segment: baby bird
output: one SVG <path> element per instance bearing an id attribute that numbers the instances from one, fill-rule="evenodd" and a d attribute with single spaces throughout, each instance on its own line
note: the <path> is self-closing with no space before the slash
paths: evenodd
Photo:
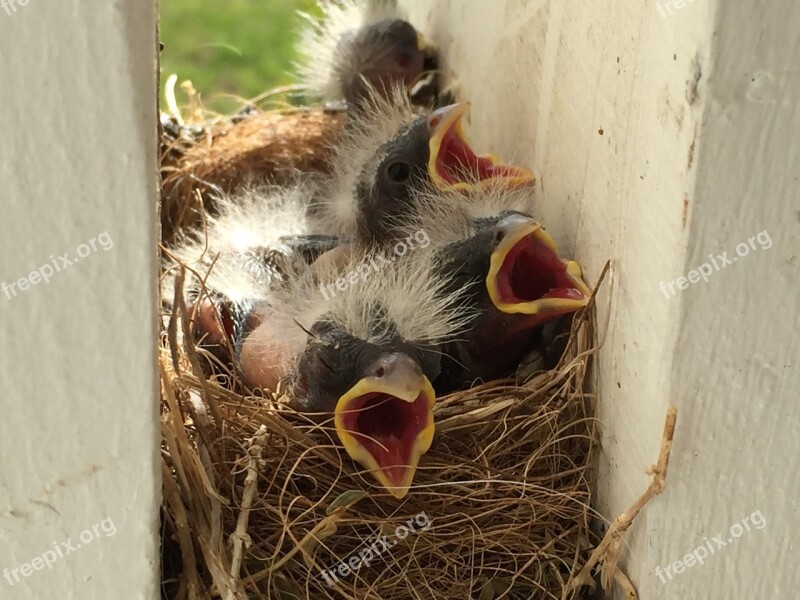
<path id="1" fill-rule="evenodd" d="M 254 325 L 253 308 L 268 301 L 272 287 L 282 284 L 290 274 L 296 272 L 339 244 L 338 238 L 313 231 L 306 215 L 310 200 L 317 188 L 309 181 L 298 181 L 295 185 L 284 188 L 268 185 L 255 186 L 218 198 L 219 215 L 209 218 L 206 228 L 185 237 L 167 252 L 172 259 L 167 267 L 173 271 L 179 261 L 190 269 L 183 292 L 188 308 L 193 311 L 198 340 L 222 359 L 230 347 L 237 352 L 244 337 Z M 169 307 L 174 298 L 173 279 L 168 276 L 162 288 L 163 303 Z"/>
<path id="2" fill-rule="evenodd" d="M 311 95 L 330 101 L 345 99 L 352 106 L 356 106 L 374 91 L 388 96 L 393 88 L 401 86 L 407 95 L 416 81 L 428 70 L 436 70 L 436 52 L 427 46 L 423 38 L 410 23 L 405 20 L 394 3 L 384 0 L 373 2 L 344 0 L 335 2 L 319 2 L 323 15 L 320 21 L 309 15 L 300 13 L 310 24 L 303 34 L 298 48 L 302 57 L 297 69 L 306 91 Z"/>
<path id="3" fill-rule="evenodd" d="M 195 316 L 196 329 L 214 350 L 225 351 L 224 358 L 235 363 L 249 386 L 276 390 L 283 381 L 297 410 L 332 418 L 336 435 L 349 455 L 371 472 L 392 495 L 401 498 L 407 493 L 420 458 L 432 444 L 434 391 L 432 383 L 441 373 L 442 345 L 456 339 L 474 315 L 462 303 L 463 291 L 445 274 L 434 274 L 435 256 L 420 249 L 402 260 L 376 263 L 366 249 L 338 246 L 338 238 L 317 234 L 305 216 L 308 202 L 315 190 L 312 184 L 301 183 L 291 188 L 260 187 L 220 199 L 220 215 L 210 220 L 204 235 L 197 233 L 172 251 L 173 256 L 193 270 L 184 294 Z M 344 290 L 330 284 L 344 277 L 348 283 Z M 165 304 L 171 302 L 174 290 L 164 289 Z"/>
<path id="4" fill-rule="evenodd" d="M 368 102 L 354 110 L 332 162 L 334 175 L 321 185 L 321 190 L 312 208 L 312 216 L 319 230 L 367 244 L 392 242 L 396 237 L 396 231 L 414 211 L 415 189 L 433 186 L 442 191 L 466 191 L 492 183 L 512 187 L 532 182 L 534 178 L 530 170 L 504 164 L 496 157 L 488 155 L 480 156 L 473 151 L 463 132 L 461 121 L 471 106 L 467 102 L 440 108 L 427 116 L 416 117 L 403 92 L 396 89 L 388 99 L 372 93 Z"/>
<path id="5" fill-rule="evenodd" d="M 447 344 L 440 377 L 434 382 L 438 392 L 454 390 L 469 385 L 478 378 L 485 381 L 510 373 L 530 347 L 540 325 L 586 306 L 592 293 L 583 280 L 578 263 L 560 257 L 554 241 L 532 217 L 532 195 L 528 192 L 495 185 L 465 194 L 443 194 L 436 189 L 416 200 L 420 210 L 408 231 L 425 230 L 438 256 L 438 271 L 446 274 L 451 286 L 448 293 L 460 289 L 463 300 L 479 314 L 470 324 L 465 337 Z"/>
<path id="6" fill-rule="evenodd" d="M 276 376 L 283 372 L 295 409 L 332 418 L 336 434 L 350 457 L 368 469 L 385 489 L 399 499 L 406 495 L 421 456 L 430 448 L 434 433 L 433 408 L 436 396 L 431 383 L 440 375 L 441 344 L 456 338 L 473 316 L 462 304 L 460 290 L 448 291 L 454 284 L 445 276 L 433 277 L 433 256 L 421 252 L 375 271 L 367 253 L 355 252 L 345 266 L 326 263 L 287 283 L 259 318 L 260 324 L 244 342 L 241 356 L 242 369 L 253 386 L 275 387 Z M 335 281 L 345 273 L 350 286 L 331 297 L 323 291 L 328 280 Z"/>

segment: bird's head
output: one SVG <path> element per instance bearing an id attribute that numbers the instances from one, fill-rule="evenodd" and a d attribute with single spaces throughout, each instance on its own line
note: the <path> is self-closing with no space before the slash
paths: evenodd
<path id="1" fill-rule="evenodd" d="M 301 14 L 309 22 L 298 47 L 302 60 L 297 66 L 300 79 L 308 93 L 329 100 L 345 99 L 352 105 L 356 105 L 375 92 L 384 96 L 390 95 L 394 87 L 402 87 L 406 94 L 435 58 L 435 51 L 427 46 L 423 38 L 411 24 L 403 18 L 395 3 L 383 0 L 375 2 L 363 2 L 355 0 L 318 2 L 322 18 Z"/>
<path id="2" fill-rule="evenodd" d="M 494 306 L 503 313 L 522 315 L 528 325 L 536 325 L 575 311 L 586 306 L 591 295 L 591 291 L 583 280 L 580 266 L 574 261 L 561 258 L 554 241 L 541 225 L 528 215 L 517 213 L 503 215 L 490 229 L 491 245 L 489 268 L 485 281 L 488 293 Z"/>
<path id="3" fill-rule="evenodd" d="M 412 345 L 397 338 L 376 344 L 352 336 L 324 321 L 310 331 L 315 336 L 305 349 L 296 367 L 295 392 L 304 398 L 304 409 L 308 411 L 333 414 L 335 432 L 348 454 L 372 473 L 381 485 L 397 498 L 405 496 L 412 482 L 420 457 L 430 448 L 434 433 L 433 407 L 436 398 L 431 383 L 439 373 L 439 356 L 432 348 Z"/>
<path id="4" fill-rule="evenodd" d="M 383 95 L 388 95 L 393 87 L 404 86 L 409 90 L 424 71 L 426 60 L 426 44 L 423 38 L 411 24 L 401 19 L 391 18 L 367 25 L 357 30 L 349 32 L 341 38 L 336 48 L 334 58 L 335 71 L 334 76 L 341 82 L 343 95 L 350 105 L 355 105 L 365 99 L 374 90 Z"/>
<path id="5" fill-rule="evenodd" d="M 420 217 L 414 227 L 427 228 L 430 239 L 439 240 L 439 250 L 444 270 L 451 273 L 456 286 L 473 281 L 482 281 L 484 285 L 472 289 L 472 303 L 491 306 L 500 312 L 521 317 L 520 323 L 526 327 L 532 327 L 587 306 L 591 292 L 583 280 L 580 267 L 575 261 L 562 258 L 552 238 L 532 216 L 532 196 L 525 190 L 510 190 L 503 187 L 494 186 L 471 194 L 448 195 L 432 194 L 421 200 Z"/>
<path id="6" fill-rule="evenodd" d="M 372 473 L 381 485 L 399 499 L 407 493 L 420 458 L 430 447 L 434 433 L 433 409 L 435 396 L 431 383 L 439 374 L 442 343 L 461 334 L 474 313 L 464 308 L 460 297 L 449 290 L 448 277 L 435 274 L 433 254 L 420 248 L 399 260 L 384 265 L 363 249 L 350 251 L 343 265 L 341 260 L 317 262 L 311 279 L 288 285 L 286 306 L 296 322 L 294 330 L 305 332 L 306 340 L 294 361 L 289 377 L 296 409 L 332 417 L 336 434 L 349 455 Z"/>
<path id="7" fill-rule="evenodd" d="M 534 178 L 530 170 L 502 163 L 495 155 L 476 155 L 464 134 L 461 121 L 469 109 L 469 103 L 459 103 L 442 108 L 425 117 L 420 117 L 403 126 L 387 140 L 382 142 L 361 168 L 358 175 L 355 194 L 358 208 L 358 224 L 361 237 L 382 241 L 396 237 L 391 231 L 397 227 L 414 211 L 414 201 L 420 188 L 430 188 L 443 192 L 455 191 L 464 192 L 479 190 L 488 185 L 502 186 L 511 188 L 532 182 Z"/>

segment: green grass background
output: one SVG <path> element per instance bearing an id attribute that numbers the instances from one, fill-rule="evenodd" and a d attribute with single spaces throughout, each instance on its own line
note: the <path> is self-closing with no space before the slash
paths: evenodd
<path id="1" fill-rule="evenodd" d="M 242 103 L 224 97 L 226 93 L 249 99 L 277 86 L 292 83 L 291 70 L 298 30 L 302 22 L 296 14 L 298 9 L 314 14 L 319 12 L 314 0 L 161 0 L 161 40 L 165 46 L 161 54 L 162 86 L 170 74 L 178 74 L 178 81 L 191 80 L 207 107 L 220 112 L 228 113 L 240 107 Z M 186 99 L 178 87 L 177 94 L 179 104 L 183 104 Z"/>

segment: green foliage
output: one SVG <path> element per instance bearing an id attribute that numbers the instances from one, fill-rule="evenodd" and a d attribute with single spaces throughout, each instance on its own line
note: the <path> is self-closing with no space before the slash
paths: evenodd
<path id="1" fill-rule="evenodd" d="M 297 9 L 314 14 L 318 12 L 314 0 L 161 0 L 161 39 L 165 46 L 161 55 L 162 69 L 162 86 L 170 74 L 178 74 L 179 82 L 189 79 L 201 94 L 206 106 L 220 112 L 229 112 L 241 106 L 241 102 L 224 97 L 228 94 L 247 99 L 252 98 L 272 88 L 292 82 L 291 71 L 295 53 L 294 48 L 302 21 L 296 14 Z"/>

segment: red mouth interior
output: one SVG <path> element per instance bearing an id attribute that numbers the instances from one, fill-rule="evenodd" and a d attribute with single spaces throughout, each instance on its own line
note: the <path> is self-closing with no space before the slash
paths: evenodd
<path id="1" fill-rule="evenodd" d="M 360 444 L 372 455 L 389 480 L 400 486 L 409 464 L 414 443 L 427 424 L 429 409 L 424 394 L 420 394 L 413 403 L 407 402 L 385 393 L 369 393 L 354 399 L 348 404 L 346 413 L 343 417 L 344 428 L 355 435 Z"/>
<path id="2" fill-rule="evenodd" d="M 511 166 L 494 164 L 490 159 L 476 155 L 470 146 L 457 132 L 457 123 L 448 128 L 444 133 L 436 160 L 436 167 L 438 175 L 448 184 L 453 184 L 461 182 L 478 182 L 498 177 L 505 178 L 520 177 L 519 170 Z"/>
<path id="3" fill-rule="evenodd" d="M 566 264 L 543 242 L 532 233 L 519 240 L 507 254 L 497 275 L 496 284 L 501 300 L 508 304 L 522 303 L 545 299 L 581 300 L 585 298 L 584 294 L 574 286 L 573 282 L 567 273 Z M 569 311 L 564 309 L 561 314 Z"/>

